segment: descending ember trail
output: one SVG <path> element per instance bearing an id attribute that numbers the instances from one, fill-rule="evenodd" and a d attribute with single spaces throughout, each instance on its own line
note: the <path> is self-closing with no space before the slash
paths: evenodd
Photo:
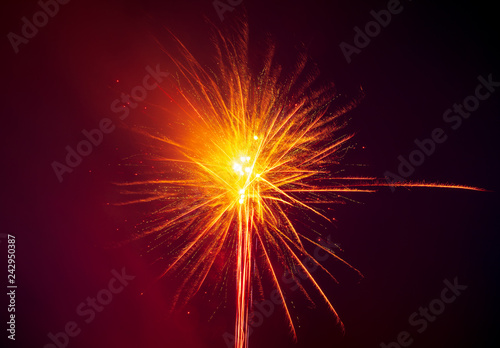
<path id="1" fill-rule="evenodd" d="M 141 236 L 152 235 L 155 241 L 153 248 L 162 247 L 169 262 L 162 275 L 175 271 L 184 276 L 174 303 L 185 302 L 196 294 L 211 272 L 219 275 L 221 284 L 226 274 L 233 275 L 236 285 L 235 348 L 248 347 L 248 327 L 252 284 L 261 280 L 252 273 L 255 262 L 260 274 L 267 274 L 278 292 L 292 335 L 296 337 L 295 327 L 284 290 L 280 284 L 276 266 L 295 275 L 298 270 L 308 276 L 311 284 L 342 327 L 333 305 L 299 257 L 311 256 L 307 250 L 312 246 L 320 248 L 358 273 L 334 252 L 316 242 L 316 237 L 298 232 L 296 217 L 306 217 L 305 225 L 312 215 L 331 221 L 321 206 L 346 201 L 346 195 L 375 192 L 378 187 L 389 186 L 383 179 L 365 177 L 339 177 L 341 160 L 353 135 L 342 133 L 345 123 L 342 116 L 357 104 L 335 92 L 333 86 L 314 88 L 316 72 L 308 68 L 307 57 L 300 55 L 293 71 L 286 72 L 275 62 L 274 49 L 270 44 L 258 73 L 253 73 L 249 63 L 248 28 L 242 25 L 231 37 L 215 32 L 216 69 L 212 70 L 201 65 L 179 40 L 175 39 L 181 53 L 180 58 L 164 50 L 174 63 L 178 73 L 171 76 L 170 85 L 161 87 L 173 107 L 164 108 L 166 131 L 135 129 L 150 146 L 147 155 L 140 157 L 145 170 L 138 171 L 139 180 L 119 183 L 123 193 L 135 197 L 120 204 L 156 204 L 150 219 L 141 226 Z M 448 188 L 480 190 L 472 187 L 432 183 L 406 183 L 393 186 Z M 327 269 L 317 262 L 320 268 L 336 281 Z M 304 286 L 298 286 L 307 295 Z"/>

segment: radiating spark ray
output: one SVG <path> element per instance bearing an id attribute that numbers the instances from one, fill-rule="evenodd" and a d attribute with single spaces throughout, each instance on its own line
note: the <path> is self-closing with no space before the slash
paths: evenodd
<path id="1" fill-rule="evenodd" d="M 304 249 L 303 245 L 298 244 L 295 242 L 280 230 L 272 226 L 272 229 L 280 235 L 287 240 L 294 246 L 303 254 L 307 257 L 306 258 L 311 260 L 312 261 L 330 276 L 334 281 L 334 282 L 338 284 L 338 282 L 336 278 L 322 265 L 309 253 Z"/>
<path id="2" fill-rule="evenodd" d="M 256 234 L 262 247 L 261 249 L 265 255 L 266 260 L 268 264 L 268 269 L 271 272 L 273 281 L 280 296 L 282 303 L 283 308 L 284 308 L 289 325 L 293 335 L 294 340 L 298 339 L 297 338 L 295 327 L 290 313 L 282 290 L 275 272 L 270 259 L 267 251 L 265 247 L 260 234 Z"/>
<path id="3" fill-rule="evenodd" d="M 284 234 L 280 233 L 276 236 L 281 239 L 282 242 L 285 247 L 290 253 L 289 253 L 292 258 L 295 259 L 297 265 L 299 265 L 305 273 L 307 277 L 312 283 L 317 291 L 318 291 L 330 310 L 334 315 L 336 319 L 337 323 L 340 323 L 343 330 L 343 325 L 338 314 L 331 303 L 328 298 L 323 291 L 310 272 L 303 264 L 302 261 L 298 257 L 288 245 L 281 237 Z"/>
<path id="4" fill-rule="evenodd" d="M 316 210 L 300 201 L 287 194 L 286 193 L 286 192 L 277 187 L 268 181 L 264 179 L 263 180 L 272 187 L 278 192 L 282 194 L 286 197 L 293 201 L 295 203 L 311 211 L 329 221 L 330 219 L 324 215 L 320 213 Z"/>

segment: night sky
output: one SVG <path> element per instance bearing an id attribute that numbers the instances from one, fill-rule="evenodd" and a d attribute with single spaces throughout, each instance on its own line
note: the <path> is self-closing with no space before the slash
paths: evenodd
<path id="1" fill-rule="evenodd" d="M 167 30 L 174 32 L 201 61 L 209 61 L 211 50 L 207 20 L 226 31 L 238 16 L 248 16 L 251 47 L 256 50 L 267 36 L 276 42 L 277 55 L 286 67 L 304 48 L 321 72 L 319 82 L 334 81 L 339 92 L 354 99 L 362 89 L 365 96 L 349 114 L 346 132 L 357 133 L 342 163 L 355 175 L 383 177 L 387 171 L 397 175 L 401 158 L 408 161 L 420 142 L 443 130 L 431 154 L 425 156 L 406 180 L 447 182 L 484 188 L 492 192 L 435 189 L 382 189 L 377 193 L 352 195 L 357 202 L 331 208 L 336 221 L 323 234 L 342 247 L 341 256 L 364 274 L 364 280 L 329 259 L 324 264 L 339 276 L 340 285 L 319 274 L 319 281 L 346 325 L 344 337 L 319 298 L 315 308 L 289 286 L 289 296 L 294 302 L 294 317 L 298 316 L 298 343 L 291 340 L 282 309 L 276 308 L 251 335 L 250 347 L 378 348 L 417 347 L 497 347 L 499 343 L 498 218 L 500 80 L 497 11 L 492 1 L 426 1 L 317 1 L 233 0 L 222 21 L 211 0 L 194 1 L 124 0 L 73 0 L 48 8 L 54 16 L 35 16 L 40 26 L 22 38 L 23 16 L 29 21 L 42 9 L 36 0 L 3 0 L 1 12 L 2 122 L 0 129 L 3 189 L 1 196 L 0 263 L 2 292 L 7 293 L 7 234 L 15 235 L 16 276 L 15 341 L 8 339 L 9 295 L 0 299 L 1 347 L 73 348 L 86 347 L 204 348 L 227 347 L 222 335 L 234 329 L 233 298 L 196 297 L 181 311 L 170 313 L 169 306 L 179 280 L 171 277 L 154 284 L 158 270 L 150 266 L 150 258 L 141 256 L 145 242 L 122 243 L 134 233 L 134 223 L 142 212 L 109 204 L 119 196 L 113 182 L 124 176 L 118 164 L 138 150 L 127 128 L 151 123 L 152 113 L 143 107 L 165 103 L 163 94 L 157 88 L 122 121 L 111 106 L 122 92 L 129 93 L 158 63 L 165 72 L 172 68 L 157 42 L 166 43 Z M 59 180 L 53 169 L 53 161 L 64 163 L 68 146 L 75 148 L 84 137 L 81 131 L 100 127 L 108 131 L 81 163 Z M 369 25 L 373 37 L 355 40 L 358 30 L 364 32 L 376 12 L 389 9 L 394 12 L 384 26 Z M 100 295 L 107 304 L 92 310 L 86 299 Z M 430 306 L 438 315 L 425 318 L 419 311 Z M 446 112 L 467 100 L 461 111 Z M 350 46 L 354 51 L 343 54 L 341 44 Z M 226 303 L 214 313 L 215 303 Z"/>

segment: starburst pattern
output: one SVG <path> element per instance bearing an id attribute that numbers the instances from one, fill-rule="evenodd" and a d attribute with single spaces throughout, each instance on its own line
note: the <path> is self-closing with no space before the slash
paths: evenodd
<path id="1" fill-rule="evenodd" d="M 337 93 L 333 85 L 319 87 L 315 85 L 317 71 L 309 67 L 306 55 L 299 55 L 294 70 L 285 72 L 275 61 L 274 46 L 270 44 L 257 73 L 252 70 L 249 61 L 248 28 L 243 24 L 230 36 L 215 31 L 215 69 L 204 67 L 179 40 L 175 39 L 180 52 L 179 57 L 164 50 L 174 63 L 177 73 L 162 89 L 171 106 L 164 109 L 165 121 L 161 130 L 134 129 L 147 141 L 149 149 L 141 159 L 145 170 L 139 171 L 138 180 L 119 183 L 124 194 L 136 196 L 121 204 L 153 203 L 156 207 L 148 221 L 141 226 L 141 236 L 154 236 L 153 248 L 163 248 L 168 263 L 161 276 L 176 271 L 184 276 L 174 302 L 185 302 L 197 293 L 210 272 L 220 272 L 225 266 L 234 275 L 236 296 L 235 347 L 248 347 L 248 328 L 252 283 L 258 280 L 252 267 L 255 263 L 259 273 L 268 275 L 279 294 L 292 335 L 296 337 L 295 327 L 276 266 L 291 273 L 303 272 L 342 327 L 334 306 L 300 259 L 300 254 L 315 262 L 307 249 L 312 246 L 319 247 L 344 264 L 351 267 L 332 250 L 319 244 L 313 236 L 298 232 L 296 220 L 333 219 L 321 207 L 343 202 L 351 195 L 374 192 L 377 187 L 387 186 L 385 181 L 370 177 L 339 176 L 341 162 L 353 134 L 345 134 L 345 114 L 357 104 L 356 98 L 350 100 Z M 396 186 L 457 188 L 477 190 L 471 187 L 431 183 L 395 183 Z M 334 276 L 318 262 L 320 268 L 335 280 Z M 299 284 L 300 289 L 307 295 L 305 288 Z"/>

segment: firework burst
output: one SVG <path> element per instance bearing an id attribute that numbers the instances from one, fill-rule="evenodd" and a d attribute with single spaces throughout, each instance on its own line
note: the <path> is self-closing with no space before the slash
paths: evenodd
<path id="1" fill-rule="evenodd" d="M 171 106 L 163 110 L 166 116 L 161 130 L 134 129 L 148 143 L 147 155 L 140 157 L 144 168 L 138 172 L 138 180 L 119 183 L 124 194 L 135 196 L 121 204 L 155 204 L 151 217 L 141 227 L 140 236 L 150 235 L 155 239 L 152 248 L 161 248 L 168 263 L 161 276 L 177 270 L 184 278 L 174 302 L 183 303 L 196 294 L 211 272 L 217 272 L 221 284 L 230 279 L 235 279 L 236 296 L 235 347 L 248 347 L 248 324 L 251 301 L 252 284 L 260 279 L 254 273 L 268 274 L 279 295 L 292 335 L 296 337 L 294 322 L 278 274 L 278 268 L 295 274 L 299 271 L 305 274 L 342 327 L 333 305 L 298 256 L 307 256 L 316 263 L 307 250 L 311 246 L 319 247 L 344 264 L 351 267 L 332 250 L 319 244 L 313 236 L 299 233 L 296 221 L 302 216 L 306 221 L 313 215 L 320 219 L 332 220 L 321 207 L 345 201 L 350 194 L 373 192 L 378 187 L 387 186 L 386 182 L 376 178 L 333 175 L 340 172 L 340 162 L 353 135 L 344 133 L 345 113 L 356 105 L 356 100 L 349 100 L 336 92 L 333 85 L 315 88 L 316 72 L 308 68 L 307 57 L 300 55 L 294 69 L 285 74 L 275 61 L 274 48 L 270 45 L 256 74 L 249 64 L 247 25 L 243 25 L 230 37 L 215 31 L 215 69 L 209 69 L 200 64 L 179 40 L 175 39 L 181 53 L 179 58 L 164 50 L 174 63 L 177 72 L 162 89 Z M 419 187 L 446 187 L 476 189 L 463 186 L 422 183 L 397 183 L 396 186 Z M 319 267 L 335 280 L 332 274 L 319 263 Z M 233 277 L 224 277 L 223 268 Z M 300 289 L 307 295 L 306 290 L 299 284 Z"/>

